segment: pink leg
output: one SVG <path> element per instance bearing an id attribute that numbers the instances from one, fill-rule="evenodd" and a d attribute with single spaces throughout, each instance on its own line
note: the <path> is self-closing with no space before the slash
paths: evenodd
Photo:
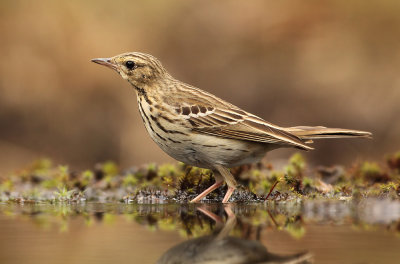
<path id="1" fill-rule="evenodd" d="M 223 203 L 228 203 L 229 199 L 233 192 L 236 188 L 236 184 L 237 185 L 233 175 L 232 174 L 229 169 L 221 165 L 215 165 L 215 167 L 228 185 L 228 189 L 226 193 L 222 202 Z"/>
<path id="2" fill-rule="evenodd" d="M 223 203 L 228 203 L 229 199 L 230 198 L 232 194 L 235 189 L 234 187 L 228 187 L 228 189 L 222 202 Z"/>
<path id="3" fill-rule="evenodd" d="M 196 197 L 192 200 L 189 202 L 194 203 L 198 202 L 202 199 L 208 194 L 213 191 L 219 187 L 223 184 L 223 180 L 219 181 L 217 181 L 211 186 Z"/>

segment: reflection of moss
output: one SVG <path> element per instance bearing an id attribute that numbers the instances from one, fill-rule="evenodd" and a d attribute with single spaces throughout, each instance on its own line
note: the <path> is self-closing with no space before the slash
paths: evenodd
<path id="1" fill-rule="evenodd" d="M 183 237 L 196 237 L 208 235 L 219 227 L 218 223 L 198 211 L 196 206 L 183 204 L 151 205 L 145 205 L 135 204 L 127 205 L 115 203 L 111 204 L 89 203 L 76 204 L 70 203 L 42 204 L 33 203 L 22 206 L 13 204 L 0 204 L 0 213 L 5 217 L 13 219 L 21 219 L 31 221 L 40 228 L 45 229 L 56 228 L 62 232 L 68 232 L 69 223 L 73 220 L 85 223 L 87 227 L 97 224 L 116 225 L 121 218 L 128 222 L 134 222 L 145 226 L 154 231 L 161 230 L 168 231 L 177 230 Z M 237 224 L 230 234 L 241 237 L 249 237 L 251 230 L 255 231 L 257 228 L 276 229 L 286 232 L 296 239 L 305 236 L 307 225 L 315 222 L 330 223 L 334 220 L 336 224 L 352 222 L 354 228 L 364 230 L 376 230 L 382 223 L 382 216 L 371 216 L 368 212 L 374 212 L 377 206 L 382 206 L 386 208 L 393 208 L 394 204 L 389 202 L 384 206 L 381 200 L 377 200 L 376 204 L 372 201 L 360 207 L 355 203 L 325 202 L 309 202 L 305 207 L 296 201 L 278 204 L 236 205 L 231 207 L 237 218 Z M 223 223 L 226 219 L 223 206 L 213 204 L 206 208 L 219 216 Z M 400 233 L 400 221 L 389 221 L 382 229 L 391 232 Z"/>
<path id="2" fill-rule="evenodd" d="M 297 239 L 298 239 L 302 238 L 305 234 L 305 228 L 300 216 L 292 216 L 294 217 L 287 218 L 287 221 L 285 225 L 285 230 L 293 237 Z"/>

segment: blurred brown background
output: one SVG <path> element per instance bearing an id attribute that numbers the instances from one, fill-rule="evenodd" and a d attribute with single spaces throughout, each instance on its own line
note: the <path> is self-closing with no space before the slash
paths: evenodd
<path id="1" fill-rule="evenodd" d="M 115 73 L 90 62 L 90 58 L 111 56 L 128 51 L 141 51 L 155 55 L 176 78 L 211 92 L 269 121 L 283 126 L 306 125 L 322 125 L 366 130 L 374 132 L 374 140 L 339 140 L 321 141 L 314 145 L 318 150 L 304 154 L 310 161 L 327 165 L 338 163 L 349 163 L 357 159 L 377 158 L 400 148 L 400 74 L 400 4 L 399 0 L 349 1 L 254 1 L 160 1 L 80 1 L 76 0 L 66 1 L 43 0 L 31 1 L 1 0 L 0 6 L 0 172 L 9 171 L 37 158 L 46 156 L 77 169 L 89 168 L 98 161 L 114 160 L 126 167 L 147 162 L 158 162 L 172 160 L 155 145 L 147 134 L 138 113 L 135 95 L 131 87 Z M 288 156 L 288 150 L 278 150 L 268 155 L 273 159 Z"/>

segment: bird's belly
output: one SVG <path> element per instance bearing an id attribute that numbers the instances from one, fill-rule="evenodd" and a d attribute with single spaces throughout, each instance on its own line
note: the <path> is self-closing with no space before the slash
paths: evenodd
<path id="1" fill-rule="evenodd" d="M 263 157 L 268 150 L 268 145 L 264 144 L 216 137 L 207 135 L 199 135 L 195 134 L 181 143 L 158 144 L 166 153 L 175 159 L 190 165 L 198 167 L 213 169 L 216 164 L 225 166 L 226 167 L 233 167 L 256 162 L 263 158 Z"/>

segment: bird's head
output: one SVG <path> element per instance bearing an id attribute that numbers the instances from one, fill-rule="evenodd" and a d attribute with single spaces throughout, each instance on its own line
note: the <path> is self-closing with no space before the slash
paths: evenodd
<path id="1" fill-rule="evenodd" d="M 100 58 L 92 59 L 92 63 L 93 62 L 106 66 L 118 72 L 122 77 L 130 82 L 134 87 L 139 88 L 143 88 L 147 85 L 149 85 L 169 75 L 163 67 L 159 60 L 152 56 L 147 54 L 136 52 L 128 52 L 130 53 L 125 53 L 108 58 Z"/>

